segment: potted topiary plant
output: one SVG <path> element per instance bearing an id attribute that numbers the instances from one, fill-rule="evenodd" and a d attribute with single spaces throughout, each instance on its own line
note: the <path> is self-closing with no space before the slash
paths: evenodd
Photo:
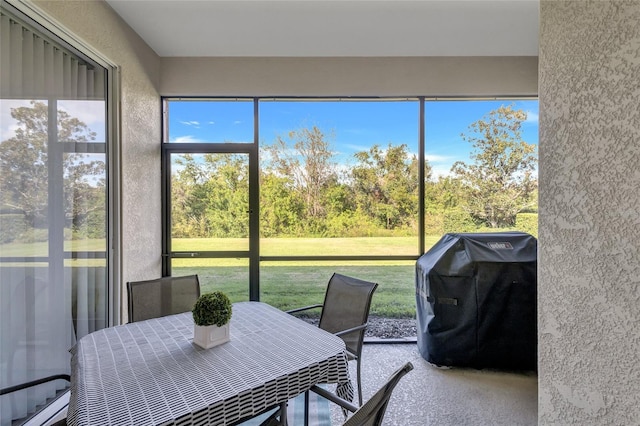
<path id="1" fill-rule="evenodd" d="M 230 340 L 229 323 L 232 313 L 232 306 L 230 300 L 225 294 L 219 291 L 215 291 L 210 293 L 206 293 L 200 296 L 197 300 L 192 311 L 194 323 L 194 337 L 193 342 L 202 348 L 207 349 L 226 342 Z"/>

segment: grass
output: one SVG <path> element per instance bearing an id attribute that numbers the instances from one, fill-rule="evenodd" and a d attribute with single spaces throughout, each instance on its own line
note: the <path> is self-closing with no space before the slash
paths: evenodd
<path id="1" fill-rule="evenodd" d="M 18 243 L 0 244 L 0 255 L 4 257 L 12 257 L 47 256 L 48 252 L 48 241 L 43 242 L 23 243 Z M 85 239 L 83 240 L 70 240 L 64 241 L 64 251 L 93 251 L 104 252 L 106 247 L 105 239 Z"/>
<path id="2" fill-rule="evenodd" d="M 298 256 L 327 255 L 418 255 L 417 237 L 355 237 L 353 238 L 261 238 L 260 243 L 260 255 L 265 256 L 281 256 L 294 255 Z M 172 239 L 172 251 L 193 251 L 248 250 L 248 239 L 240 238 L 192 238 L 188 239 Z M 441 236 L 426 236 L 426 246 L 431 247 Z"/>
<path id="3" fill-rule="evenodd" d="M 295 261 L 265 262 L 260 264 L 260 299 L 281 309 L 287 309 L 321 303 L 329 278 L 336 272 L 379 283 L 373 298 L 371 314 L 396 318 L 415 318 L 415 261 Z M 363 237 L 359 238 L 275 238 L 261 239 L 261 255 L 267 256 L 308 255 L 418 255 L 417 237 Z M 249 300 L 249 286 L 248 259 L 233 259 L 197 258 L 193 259 L 172 259 L 172 275 L 199 274 L 203 292 L 218 290 L 224 291 L 233 302 Z M 248 250 L 248 240 L 232 238 L 173 239 L 173 251 L 205 251 Z M 1 256 L 47 256 L 47 242 L 30 244 L 0 244 Z M 65 250 L 90 251 L 104 251 L 104 240 L 65 241 Z M 99 262 L 94 266 L 104 266 L 104 260 L 83 260 L 81 265 L 77 261 L 67 260 L 65 266 L 90 266 L 87 262 Z M 427 249 L 439 240 L 440 236 L 426 236 Z"/>
<path id="4" fill-rule="evenodd" d="M 372 303 L 371 314 L 396 318 L 415 318 L 415 261 L 284 261 L 280 262 L 260 262 L 260 299 L 281 309 L 289 309 L 322 302 L 327 283 L 332 274 L 336 272 L 379 283 Z M 261 254 L 266 256 L 309 255 L 418 255 L 417 239 L 413 237 L 363 237 L 359 238 L 279 238 L 261 239 Z M 223 290 L 234 301 L 248 300 L 248 261 L 244 259 L 173 259 L 172 270 L 173 275 L 198 273 L 204 291 Z M 173 251 L 241 250 L 247 250 L 248 241 L 244 239 L 173 239 Z M 439 240 L 440 236 L 426 236 L 427 249 Z"/>
<path id="5" fill-rule="evenodd" d="M 0 244 L 0 257 L 47 257 L 49 249 L 48 242 L 44 242 Z M 64 251 L 69 252 L 105 252 L 106 243 L 104 239 L 85 239 L 81 240 L 68 240 L 63 242 Z M 65 259 L 64 262 L 65 267 L 102 267 L 106 266 L 106 259 Z M 14 267 L 47 267 L 47 262 L 8 262 L 4 261 L 1 266 Z"/>
<path id="6" fill-rule="evenodd" d="M 260 300 L 284 310 L 318 303 L 322 303 L 327 284 L 332 274 L 336 272 L 379 283 L 373 298 L 371 314 L 388 317 L 401 318 L 415 318 L 415 279 L 414 274 L 415 262 L 404 261 L 402 262 L 384 262 L 348 265 L 343 262 L 333 262 L 322 264 L 318 262 L 296 262 L 292 264 L 288 262 L 262 262 L 260 272 Z M 204 292 L 220 290 L 226 293 L 233 302 L 249 299 L 248 288 L 248 275 L 246 266 L 234 266 L 226 265 L 214 267 L 173 267 L 172 275 L 198 274 Z"/>

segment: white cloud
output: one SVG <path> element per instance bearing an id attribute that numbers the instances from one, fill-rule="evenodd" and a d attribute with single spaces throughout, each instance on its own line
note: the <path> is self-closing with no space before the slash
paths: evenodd
<path id="1" fill-rule="evenodd" d="M 432 173 L 432 179 L 436 180 L 440 177 L 446 177 L 451 175 L 451 167 L 455 161 L 460 160 L 460 159 L 453 156 L 447 155 L 430 154 L 426 153 L 426 159 L 431 167 Z"/>
<path id="2" fill-rule="evenodd" d="M 76 118 L 83 122 L 91 131 L 96 133 L 96 141 L 101 142 L 105 141 L 105 105 L 104 101 L 82 101 L 62 100 L 58 102 L 58 109 L 66 112 L 72 117 Z M 19 107 L 31 107 L 30 100 L 13 100 L 3 99 L 0 104 L 0 140 L 6 140 L 14 135 L 16 130 L 19 126 L 17 121 L 11 117 L 11 109 Z"/>
<path id="3" fill-rule="evenodd" d="M 193 120 L 189 121 L 180 121 L 180 123 L 187 126 L 192 126 L 197 127 L 201 124 L 197 121 Z"/>
<path id="4" fill-rule="evenodd" d="M 66 112 L 71 116 L 79 119 L 90 127 L 96 127 L 96 125 L 104 127 L 106 110 L 105 112 L 106 105 L 104 101 L 93 101 L 61 100 L 58 104 L 58 108 Z"/>
<path id="5" fill-rule="evenodd" d="M 525 121 L 527 123 L 535 123 L 537 124 L 539 120 L 539 114 L 535 112 L 531 111 L 526 111 L 527 117 Z"/>
<path id="6" fill-rule="evenodd" d="M 58 109 L 67 112 L 70 116 L 78 119 L 84 123 L 91 131 L 96 133 L 96 142 L 105 142 L 105 122 L 106 106 L 105 101 L 70 100 L 62 100 L 58 102 Z"/>
<path id="7" fill-rule="evenodd" d="M 237 120 L 233 122 L 234 125 L 238 125 L 244 123 L 240 120 Z"/>
<path id="8" fill-rule="evenodd" d="M 430 163 L 451 163 L 454 157 L 441 155 L 434 154 L 426 154 L 426 160 Z"/>
<path id="9" fill-rule="evenodd" d="M 206 124 L 213 125 L 215 124 L 215 121 L 210 121 Z"/>
<path id="10" fill-rule="evenodd" d="M 357 152 L 368 151 L 371 147 L 372 146 L 362 145 L 348 144 L 344 144 L 343 146 L 355 152 Z"/>
<path id="11" fill-rule="evenodd" d="M 451 165 L 446 165 L 442 164 L 444 165 L 438 165 L 432 166 L 432 180 L 436 180 L 440 177 L 446 177 L 451 175 Z"/>
<path id="12" fill-rule="evenodd" d="M 185 143 L 202 142 L 202 141 L 193 136 L 189 135 L 184 135 L 186 136 L 180 136 L 170 140 L 170 143 Z"/>

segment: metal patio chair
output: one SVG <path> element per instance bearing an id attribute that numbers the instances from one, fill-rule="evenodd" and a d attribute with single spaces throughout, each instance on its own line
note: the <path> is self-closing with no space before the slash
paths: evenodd
<path id="1" fill-rule="evenodd" d="M 166 277 L 142 281 L 132 281 L 127 283 L 129 322 L 133 322 L 191 311 L 197 299 L 200 295 L 200 289 L 199 280 L 197 275 Z"/>
<path id="2" fill-rule="evenodd" d="M 321 387 L 313 386 L 311 390 L 335 403 L 339 405 L 344 409 L 353 412 L 353 415 L 347 419 L 343 426 L 381 426 L 390 399 L 393 391 L 400 379 L 415 367 L 408 361 L 406 364 L 394 372 L 383 386 L 363 405 L 359 408 Z"/>
<path id="3" fill-rule="evenodd" d="M 289 313 L 297 313 L 315 308 L 322 308 L 318 327 L 338 336 L 344 340 L 350 360 L 357 360 L 357 381 L 359 402 L 362 406 L 361 373 L 361 357 L 363 341 L 373 294 L 379 284 L 339 274 L 334 272 L 328 284 L 323 304 L 313 305 L 287 311 Z"/>

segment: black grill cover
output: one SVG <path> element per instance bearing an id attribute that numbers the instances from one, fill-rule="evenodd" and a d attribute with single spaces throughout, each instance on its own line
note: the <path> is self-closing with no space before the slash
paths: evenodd
<path id="1" fill-rule="evenodd" d="M 452 233 L 444 235 L 431 249 L 418 259 L 416 266 L 417 336 L 418 347 L 422 357 L 433 364 L 481 368 L 495 368 L 536 370 L 537 361 L 537 240 L 529 234 L 518 232 L 501 232 L 497 233 Z"/>

